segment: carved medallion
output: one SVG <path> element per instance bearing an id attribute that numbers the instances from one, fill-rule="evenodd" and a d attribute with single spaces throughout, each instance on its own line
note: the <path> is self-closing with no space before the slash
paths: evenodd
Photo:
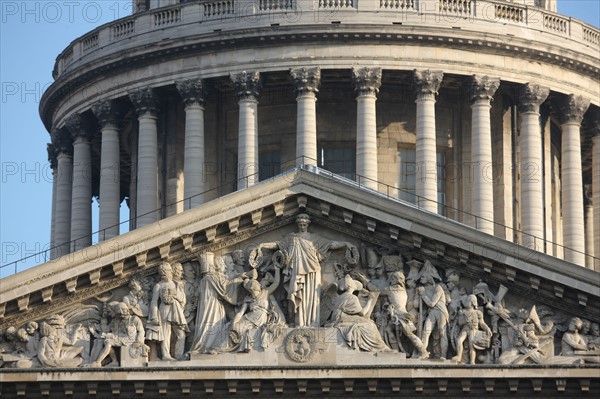
<path id="1" fill-rule="evenodd" d="M 316 334 L 312 330 L 304 328 L 299 328 L 290 332 L 286 337 L 284 341 L 284 348 L 286 353 L 291 360 L 301 363 L 305 363 L 311 360 L 314 356 L 317 350 L 316 340 L 317 340 Z"/>

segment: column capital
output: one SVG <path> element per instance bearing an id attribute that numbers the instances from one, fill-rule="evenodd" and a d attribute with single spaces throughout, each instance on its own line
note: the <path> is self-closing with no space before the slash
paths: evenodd
<path id="1" fill-rule="evenodd" d="M 297 96 L 301 96 L 310 93 L 317 93 L 320 85 L 321 72 L 319 67 L 308 68 L 304 67 L 300 67 L 298 68 L 290 68 L 290 74 L 293 80 L 294 84 L 296 88 Z"/>
<path id="2" fill-rule="evenodd" d="M 381 85 L 382 72 L 382 68 L 375 68 L 363 67 L 359 68 L 355 67 L 352 70 L 353 82 L 355 89 L 359 96 L 366 95 L 370 95 L 375 96 L 378 92 Z"/>
<path id="3" fill-rule="evenodd" d="M 469 100 L 473 103 L 481 101 L 491 102 L 492 98 L 499 87 L 500 83 L 500 78 L 496 77 L 492 77 L 485 75 L 473 75 L 469 86 L 470 90 L 469 96 Z"/>
<path id="4" fill-rule="evenodd" d="M 590 104 L 590 100 L 581 96 L 577 96 L 573 94 L 566 97 L 560 104 L 560 114 L 559 114 L 561 123 L 572 123 L 581 124 L 584 115 L 588 108 Z"/>
<path id="5" fill-rule="evenodd" d="M 112 126 L 117 127 L 124 114 L 123 107 L 115 100 L 109 99 L 105 99 L 97 102 L 93 104 L 91 108 L 93 113 L 98 120 L 98 121 L 102 129 L 108 126 Z"/>
<path id="6" fill-rule="evenodd" d="M 130 101 L 132 102 L 135 109 L 139 117 L 148 114 L 152 116 L 156 116 L 159 111 L 159 101 L 155 91 L 151 86 L 131 91 L 128 93 Z"/>
<path id="7" fill-rule="evenodd" d="M 413 72 L 413 85 L 418 96 L 419 95 L 437 95 L 443 78 L 443 72 L 439 70 L 435 71 L 429 70 L 424 70 L 420 71 L 416 69 Z"/>
<path id="8" fill-rule="evenodd" d="M 65 121 L 65 126 L 69 131 L 74 141 L 81 139 L 86 141 L 90 140 L 93 134 L 93 130 L 90 122 L 87 117 L 84 117 L 83 114 L 78 113 L 74 113 L 68 117 Z"/>
<path id="9" fill-rule="evenodd" d="M 202 79 L 198 78 L 192 79 L 180 79 L 175 82 L 178 91 L 183 100 L 184 107 L 195 106 L 193 105 L 200 106 L 204 105 L 205 92 L 205 88 Z"/>
<path id="10" fill-rule="evenodd" d="M 73 140 L 69 132 L 65 129 L 54 128 L 51 135 L 52 137 L 52 141 L 57 158 L 62 154 L 70 156 L 74 155 L 73 154 Z"/>
<path id="11" fill-rule="evenodd" d="M 53 143 L 48 143 L 47 146 L 48 161 L 52 170 L 56 171 L 57 163 L 57 159 L 58 153 L 57 149 Z"/>
<path id="12" fill-rule="evenodd" d="M 519 90 L 519 112 L 534 112 L 538 113 L 540 105 L 545 101 L 549 94 L 549 88 L 547 87 L 536 84 L 527 83 L 521 86 Z"/>
<path id="13" fill-rule="evenodd" d="M 235 91 L 240 101 L 241 100 L 256 100 L 260 93 L 262 89 L 262 82 L 259 71 L 242 71 L 241 73 L 235 74 L 230 74 L 230 78 L 233 83 L 235 87 Z"/>

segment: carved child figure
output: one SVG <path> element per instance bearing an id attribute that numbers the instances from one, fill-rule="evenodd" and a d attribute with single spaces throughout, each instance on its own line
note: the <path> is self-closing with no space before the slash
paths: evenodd
<path id="1" fill-rule="evenodd" d="M 459 324 L 462 328 L 458 336 L 457 343 L 457 355 L 452 359 L 458 363 L 462 362 L 464 343 L 467 340 L 469 351 L 469 358 L 470 364 L 476 364 L 476 349 L 489 348 L 492 332 L 483 319 L 483 312 L 477 308 L 477 298 L 474 294 L 467 297 L 467 303 L 464 309 L 459 310 Z M 482 340 L 478 339 L 478 331 L 484 331 L 486 339 Z M 484 341 L 487 341 L 486 346 Z"/>
<path id="2" fill-rule="evenodd" d="M 142 322 L 138 316 L 130 314 L 129 306 L 125 303 L 121 302 L 113 305 L 113 311 L 114 317 L 109 326 L 109 332 L 100 334 L 101 342 L 103 346 L 97 357 L 89 366 L 92 367 L 101 367 L 103 360 L 110 355 L 112 362 L 108 365 L 118 366 L 119 362 L 114 351 L 113 347 L 129 348 L 131 347 L 143 356 L 147 356 L 148 348 L 144 343 L 145 333 Z"/>

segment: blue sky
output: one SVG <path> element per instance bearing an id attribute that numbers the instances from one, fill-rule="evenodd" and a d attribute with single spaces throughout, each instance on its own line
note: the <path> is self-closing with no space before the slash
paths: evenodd
<path id="1" fill-rule="evenodd" d="M 51 172 L 47 161 L 46 144 L 49 140 L 49 136 L 39 118 L 38 109 L 40 98 L 45 88 L 53 82 L 51 74 L 56 56 L 74 39 L 104 23 L 130 15 L 132 0 L 70 1 L 0 0 L 0 81 L 2 85 L 0 103 L 0 163 L 2 167 L 0 177 L 0 265 L 4 265 L 46 249 L 50 238 Z M 600 27 L 600 0 L 559 0 L 559 12 L 587 22 Z M 44 257 L 38 256 L 18 265 L 19 271 L 44 261 Z M 14 272 L 14 266 L 0 270 L 0 277 Z M 94 202 L 94 232 L 97 228 L 97 204 Z M 127 217 L 123 211 L 122 221 Z M 126 206 L 122 204 L 122 210 L 126 211 Z"/>

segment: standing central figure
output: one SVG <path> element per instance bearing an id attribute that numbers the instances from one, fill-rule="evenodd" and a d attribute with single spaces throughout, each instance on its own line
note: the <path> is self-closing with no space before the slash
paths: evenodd
<path id="1" fill-rule="evenodd" d="M 262 249 L 280 250 L 286 255 L 287 266 L 284 272 L 289 278 L 289 283 L 286 287 L 290 304 L 290 310 L 294 313 L 295 327 L 319 327 L 320 321 L 321 271 L 321 262 L 334 250 L 346 248 L 354 252 L 358 251 L 353 245 L 347 242 L 330 241 L 308 231 L 310 218 L 307 214 L 303 213 L 297 216 L 296 221 L 300 232 L 288 234 L 281 242 L 262 243 L 258 247 L 259 255 Z"/>

